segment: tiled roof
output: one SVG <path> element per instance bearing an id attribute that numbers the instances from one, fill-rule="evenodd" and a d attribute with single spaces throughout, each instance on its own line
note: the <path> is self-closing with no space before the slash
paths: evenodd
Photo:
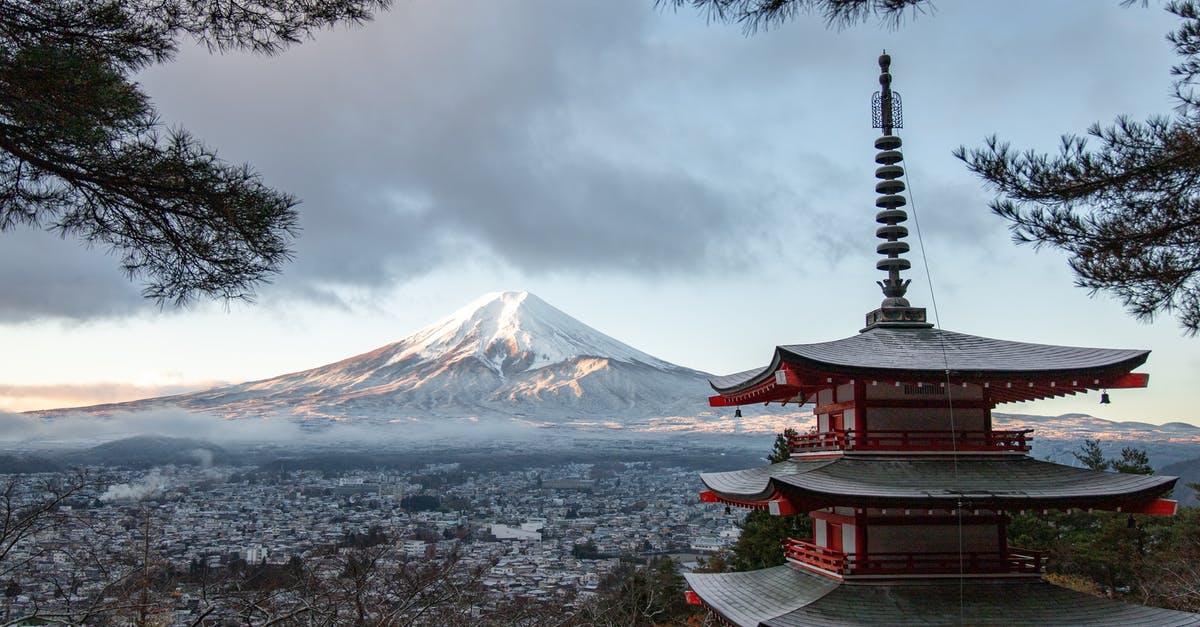
<path id="1" fill-rule="evenodd" d="M 778 346 L 771 364 L 767 367 L 710 379 L 710 383 L 718 392 L 727 392 L 759 381 L 771 375 L 783 362 L 796 363 L 807 369 L 850 374 L 916 374 L 929 373 L 944 376 L 948 369 L 955 377 L 1016 377 L 1022 375 L 1068 373 L 1082 376 L 1090 371 L 1131 370 L 1144 363 L 1149 353 L 1145 350 L 1088 348 L 1025 343 L 987 338 L 931 328 L 899 328 L 875 327 L 851 337 L 829 342 Z"/>
<path id="2" fill-rule="evenodd" d="M 690 588 L 694 591 L 711 607 L 717 610 L 722 616 L 738 625 L 757 625 L 772 618 L 788 614 L 817 600 L 839 587 L 840 583 L 831 579 L 815 576 L 790 566 L 786 565 L 747 572 L 712 574 L 685 573 Z"/>
<path id="3" fill-rule="evenodd" d="M 723 497 L 738 500 L 761 500 L 780 492 L 813 503 L 892 507 L 924 507 L 945 506 L 1018 508 L 1069 507 L 1108 507 L 1122 501 L 1135 502 L 1150 500 L 1173 487 L 1177 477 L 1100 472 L 1034 460 L 1028 457 L 1009 457 L 942 459 L 923 459 L 855 456 L 826 460 L 791 460 L 763 467 L 719 473 L 702 473 L 701 478 L 707 487 Z"/>
<path id="4" fill-rule="evenodd" d="M 1068 590 L 1038 580 L 1020 579 L 947 579 L 876 583 L 841 583 L 786 565 L 744 573 L 686 574 L 689 585 L 708 606 L 736 625 L 747 627 L 827 627 L 851 625 L 1081 625 L 1106 626 L 1153 625 L 1161 627 L 1200 626 L 1200 615 L 1118 602 Z"/>

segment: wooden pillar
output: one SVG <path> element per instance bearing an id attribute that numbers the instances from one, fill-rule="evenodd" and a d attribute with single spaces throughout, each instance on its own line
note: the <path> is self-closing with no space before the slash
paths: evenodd
<path id="1" fill-rule="evenodd" d="M 869 559 L 869 555 L 867 547 L 868 537 L 867 515 L 865 509 L 860 509 L 856 511 L 855 521 L 856 541 L 856 549 L 857 553 L 856 560 L 856 564 L 862 565 L 867 563 Z"/>
<path id="2" fill-rule="evenodd" d="M 868 426 L 868 403 L 866 397 L 866 384 L 861 380 L 856 379 L 853 388 L 853 398 L 855 405 L 855 423 L 856 445 L 860 446 L 865 443 Z"/>
<path id="3" fill-rule="evenodd" d="M 982 405 L 984 416 L 984 427 L 986 434 L 990 435 L 993 429 L 992 420 L 992 409 L 995 405 L 991 402 L 990 395 L 990 389 L 987 387 L 983 387 L 982 392 Z"/>

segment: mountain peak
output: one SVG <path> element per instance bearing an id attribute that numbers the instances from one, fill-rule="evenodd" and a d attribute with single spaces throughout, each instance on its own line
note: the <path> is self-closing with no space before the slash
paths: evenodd
<path id="1" fill-rule="evenodd" d="M 397 342 L 325 366 L 191 394 L 97 408 L 108 412 L 174 404 L 187 409 L 219 413 L 228 417 L 289 415 L 297 418 L 400 423 L 443 417 L 505 416 L 524 421 L 538 419 L 557 424 L 580 420 L 592 425 L 600 417 L 606 425 L 636 419 L 688 416 L 706 410 L 706 374 L 666 362 L 633 348 L 569 316 L 525 290 L 484 294 L 449 316 Z"/>
<path id="2" fill-rule="evenodd" d="M 419 331 L 400 343 L 403 347 L 389 361 L 394 363 L 414 357 L 425 359 L 448 358 L 454 360 L 470 357 L 477 358 L 499 373 L 530 370 L 580 357 L 597 357 L 632 363 L 637 362 L 656 367 L 672 367 L 669 364 L 620 342 L 569 316 L 528 291 L 505 291 L 484 294 L 445 318 Z"/>

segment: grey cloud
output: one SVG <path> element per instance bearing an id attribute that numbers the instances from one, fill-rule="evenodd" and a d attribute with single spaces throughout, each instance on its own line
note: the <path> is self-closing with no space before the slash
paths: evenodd
<path id="1" fill-rule="evenodd" d="M 157 70 L 146 81 L 164 112 L 221 147 L 224 155 L 249 158 L 272 183 L 296 193 L 304 200 L 298 260 L 280 281 L 278 289 L 292 295 L 311 293 L 314 281 L 376 287 L 411 278 L 466 257 L 486 256 L 529 272 L 595 272 L 678 273 L 730 267 L 736 257 L 722 254 L 756 222 L 754 204 L 735 194 L 726 183 L 664 151 L 671 160 L 637 161 L 623 156 L 676 140 L 658 129 L 663 111 L 646 118 L 623 103 L 634 96 L 653 99 L 661 94 L 638 60 L 653 57 L 646 40 L 647 19 L 654 17 L 643 2 L 630 1 L 588 4 L 546 2 L 464 5 L 425 3 L 403 4 L 363 30 L 326 35 L 268 62 L 187 54 L 173 71 Z M 242 89 L 254 94 L 234 120 L 220 106 Z M 219 77 L 223 88 L 182 83 L 199 76 Z M 736 162 L 725 173 L 737 180 Z M 595 130 L 593 115 L 608 129 Z"/>
<path id="2" fill-rule="evenodd" d="M 1047 49 L 1045 41 L 1079 41 L 1095 23 L 1137 11 L 1107 6 L 1068 32 L 1050 33 L 1052 20 L 1030 24 L 988 14 L 1011 7 L 948 7 L 889 33 L 867 25 L 836 33 L 810 17 L 747 38 L 734 26 L 708 25 L 691 13 L 656 15 L 649 0 L 464 2 L 416 0 L 398 5 L 363 28 L 327 32 L 276 57 L 221 56 L 194 49 L 139 76 L 167 122 L 187 127 L 231 161 L 252 163 L 268 182 L 303 199 L 297 261 L 264 293 L 264 301 L 294 299 L 338 305 L 337 287 L 384 288 L 469 259 L 506 264 L 524 272 L 669 276 L 734 272 L 793 249 L 797 235 L 832 263 L 871 247 L 869 93 L 874 90 L 874 57 L 881 46 L 896 53 L 895 71 L 910 127 L 904 131 L 944 157 L 961 142 L 970 145 L 992 130 L 980 120 L 1030 126 L 1022 110 L 1029 93 L 1061 88 L 1061 73 L 1027 70 L 1092 54 Z M 71 253 L 45 260 L 17 232 L 0 235 L 1 288 L 0 321 L 56 314 L 77 317 L 116 315 L 139 308 L 137 287 L 123 283 L 114 258 Z M 937 162 L 938 179 L 916 182 L 932 191 L 919 200 L 930 229 L 998 229 L 994 219 L 964 189 L 978 184 L 956 163 Z M 1005 50 L 983 68 L 976 50 Z M 861 154 L 861 165 L 846 166 L 845 154 Z M 785 181 L 774 190 L 762 181 Z M 1011 44 L 1035 40 L 1043 47 Z"/>
<path id="3" fill-rule="evenodd" d="M 483 439 L 492 438 L 561 438 L 561 432 L 511 420 L 455 420 L 445 419 L 383 424 L 359 424 L 324 422 L 303 422 L 284 416 L 234 420 L 168 407 L 159 409 L 101 415 L 71 413 L 45 418 L 31 414 L 11 414 L 0 412 L 0 443 L 9 442 L 32 446 L 43 444 L 93 444 L 140 435 L 153 435 L 200 439 L 222 444 L 273 442 L 277 443 L 298 442 L 314 445 L 336 443 L 379 444 L 385 442 L 412 442 L 457 438 Z M 195 451 L 188 454 L 187 461 L 196 461 Z"/>
<path id="4" fill-rule="evenodd" d="M 41 317 L 55 317 L 81 320 L 98 316 L 122 315 L 153 306 L 140 297 L 140 288 L 128 281 L 119 268 L 119 258 L 97 249 L 89 249 L 72 239 L 64 240 L 50 233 L 32 228 L 17 228 L 0 234 L 0 322 L 20 321 Z"/>
<path id="5" fill-rule="evenodd" d="M 168 409 L 123 413 L 102 416 L 77 413 L 45 418 L 32 414 L 0 414 L 0 441 L 37 443 L 46 441 L 101 442 L 139 435 L 159 435 L 175 437 L 189 437 L 225 441 L 264 441 L 297 437 L 302 433 L 300 426 L 285 420 L 228 421 L 209 415 L 190 413 L 181 409 Z"/>
<path id="6" fill-rule="evenodd" d="M 49 404 L 44 408 L 52 408 L 121 402 L 132 400 L 166 396 L 207 389 L 229 383 L 222 381 L 193 381 L 193 382 L 165 385 L 140 385 L 118 382 L 101 382 L 78 384 L 50 384 L 28 385 L 0 384 L 0 398 L 7 397 L 43 399 Z"/>

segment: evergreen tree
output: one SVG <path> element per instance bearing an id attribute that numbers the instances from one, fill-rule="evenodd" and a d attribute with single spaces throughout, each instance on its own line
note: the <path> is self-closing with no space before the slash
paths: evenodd
<path id="1" fill-rule="evenodd" d="M 1105 470 L 1109 469 L 1111 462 L 1107 460 L 1100 446 L 1098 439 L 1085 439 L 1079 451 L 1072 452 L 1073 456 L 1086 467 L 1093 470 Z"/>
<path id="2" fill-rule="evenodd" d="M 1114 459 L 1109 462 L 1112 469 L 1119 473 L 1152 475 L 1154 471 L 1150 465 L 1147 452 L 1143 450 L 1130 447 L 1123 447 L 1120 459 Z"/>
<path id="3" fill-rule="evenodd" d="M 827 25 L 841 27 L 855 24 L 873 18 L 896 25 L 902 20 L 906 11 L 920 12 L 932 4 L 930 0 L 656 0 L 656 6 L 668 5 L 676 7 L 689 5 L 708 14 L 709 18 L 716 21 L 741 23 L 748 33 L 787 22 L 802 14 L 820 13 L 825 20 Z"/>
<path id="4" fill-rule="evenodd" d="M 1174 114 L 1153 116 L 1142 122 L 1119 116 L 1112 125 L 1092 124 L 1085 136 L 1066 134 L 1056 155 L 1017 150 L 993 136 L 979 149 L 958 148 L 955 154 L 999 196 L 990 206 L 995 214 L 1009 221 L 1014 241 L 1056 248 L 1066 252 L 1078 286 L 1115 295 L 1137 319 L 1148 320 L 1161 313 L 1173 313 L 1187 334 L 1200 332 L 1200 97 L 1195 88 L 1200 79 L 1200 0 L 1176 0 L 1165 5 L 1183 23 L 1166 37 L 1181 60 L 1171 69 L 1176 110 Z M 904 17 L 933 7 L 931 0 L 657 0 L 658 5 L 690 5 L 708 13 L 711 20 L 741 23 L 748 32 L 784 23 L 802 14 L 820 13 L 828 25 L 841 27 L 876 18 L 897 27 Z"/>
<path id="5" fill-rule="evenodd" d="M 731 568 L 728 562 L 728 554 L 723 551 L 715 553 L 707 558 L 701 557 L 697 557 L 697 565 L 692 572 L 701 573 L 719 573 L 729 571 Z"/>
<path id="6" fill-rule="evenodd" d="M 160 302 L 183 302 L 199 295 L 249 299 L 255 286 L 270 279 L 292 255 L 291 244 L 297 231 L 294 197 L 268 187 L 249 166 L 228 164 L 185 130 L 163 128 L 154 108 L 131 76 L 149 66 L 170 61 L 185 37 L 216 51 L 241 49 L 271 55 L 325 27 L 341 22 L 361 23 L 392 0 L 244 0 L 236 3 L 213 0 L 0 0 L 0 232 L 24 225 L 44 228 L 116 251 L 127 274 L 145 281 L 144 295 Z"/>
<path id="7" fill-rule="evenodd" d="M 1140 602 L 1167 608 L 1200 613 L 1200 508 L 1184 508 L 1174 517 L 1160 518 L 1158 524 L 1147 527 L 1145 544 L 1150 550 L 1137 571 L 1137 592 Z"/>
<path id="8" fill-rule="evenodd" d="M 783 564 L 785 560 L 782 545 L 783 540 L 789 538 L 808 539 L 812 534 L 812 521 L 806 514 L 787 516 L 777 516 L 763 510 L 752 510 L 747 516 L 742 525 L 742 532 L 732 550 L 728 563 L 732 571 L 748 571 Z"/>
<path id="9" fill-rule="evenodd" d="M 1147 570 L 1156 558 L 1148 555 L 1150 547 L 1165 545 L 1160 537 L 1169 533 L 1171 520 L 1158 517 L 1109 512 L 1072 511 L 1051 513 L 1046 516 L 1028 515 L 1014 515 L 1008 526 L 1009 545 L 1050 552 L 1046 569 L 1052 574 L 1063 575 L 1068 579 L 1083 577 L 1106 589 L 1130 586 L 1145 578 Z M 1153 474 L 1146 451 L 1131 447 L 1123 447 L 1120 458 L 1108 458 L 1104 454 L 1097 439 L 1087 439 L 1073 455 L 1084 465 L 1093 470 L 1111 470 L 1122 473 Z"/>
<path id="10" fill-rule="evenodd" d="M 791 452 L 791 447 L 789 439 L 797 436 L 798 432 L 792 428 L 786 428 L 783 433 L 777 434 L 773 445 L 773 449 L 766 459 L 772 463 L 778 463 L 790 458 Z"/>
<path id="11" fill-rule="evenodd" d="M 1072 452 L 1073 456 L 1086 467 L 1095 470 L 1112 470 L 1119 473 L 1154 475 L 1153 469 L 1149 462 L 1148 454 L 1145 450 L 1127 446 L 1122 448 L 1120 458 L 1109 458 L 1105 456 L 1098 439 L 1085 439 L 1078 451 Z"/>
<path id="12" fill-rule="evenodd" d="M 811 519 L 805 514 L 790 516 L 775 516 L 764 510 L 752 510 L 743 522 L 741 535 L 732 550 L 728 563 L 733 571 L 752 570 L 782 564 L 785 560 L 781 542 L 788 537 L 807 538 L 813 533 Z M 768 462 L 777 463 L 790 459 L 791 449 L 789 439 L 798 435 L 796 429 L 788 428 L 776 435 L 772 451 L 767 457 Z"/>

